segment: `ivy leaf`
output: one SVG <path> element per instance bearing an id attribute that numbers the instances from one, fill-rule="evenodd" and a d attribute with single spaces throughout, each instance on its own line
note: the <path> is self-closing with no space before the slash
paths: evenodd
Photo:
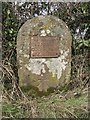
<path id="1" fill-rule="evenodd" d="M 9 41 L 9 46 L 12 47 L 11 41 L 10 43 Z"/>
<path id="2" fill-rule="evenodd" d="M 7 12 L 8 16 L 10 14 L 10 10 L 8 8 Z"/>

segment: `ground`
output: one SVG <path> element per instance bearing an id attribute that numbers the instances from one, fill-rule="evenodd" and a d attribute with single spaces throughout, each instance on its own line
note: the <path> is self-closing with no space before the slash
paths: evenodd
<path id="1" fill-rule="evenodd" d="M 5 98 L 3 98 L 3 117 L 8 118 L 6 117 L 21 118 L 88 118 L 88 88 L 86 88 L 82 91 L 79 90 L 79 89 L 71 91 L 70 90 L 66 92 L 55 91 L 46 96 L 36 96 L 36 98 L 34 94 L 31 90 L 29 91 L 25 91 L 24 94 L 25 95 L 27 100 L 22 100 L 18 99 L 17 101 L 13 101 L 11 102 Z M 30 93 L 32 92 L 33 94 Z"/>

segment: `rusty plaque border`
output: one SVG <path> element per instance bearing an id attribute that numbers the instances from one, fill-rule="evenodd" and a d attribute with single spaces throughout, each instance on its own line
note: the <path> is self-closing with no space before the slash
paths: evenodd
<path id="1" fill-rule="evenodd" d="M 30 42 L 30 57 L 33 58 L 55 58 L 59 57 L 59 37 L 55 36 L 32 36 Z"/>

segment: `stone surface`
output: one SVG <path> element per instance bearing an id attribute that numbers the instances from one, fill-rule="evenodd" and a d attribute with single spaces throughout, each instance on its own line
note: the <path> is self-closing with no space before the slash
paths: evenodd
<path id="1" fill-rule="evenodd" d="M 71 65 L 71 44 L 72 38 L 69 30 L 66 24 L 61 20 L 53 16 L 39 16 L 25 22 L 20 29 L 18 33 L 17 40 L 17 56 L 19 68 L 18 67 L 18 72 L 21 86 L 27 86 L 31 85 L 38 88 L 39 91 L 46 91 L 51 87 L 62 86 L 68 83 L 70 79 Z M 31 54 L 30 45 L 31 38 L 34 36 L 45 36 L 55 36 L 59 37 L 59 57 L 55 58 L 54 57 L 52 58 L 31 58 L 30 52 Z"/>

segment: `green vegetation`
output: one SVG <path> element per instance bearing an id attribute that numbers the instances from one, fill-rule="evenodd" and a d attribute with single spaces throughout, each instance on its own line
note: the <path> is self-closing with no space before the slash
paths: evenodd
<path id="1" fill-rule="evenodd" d="M 26 91 L 26 94 L 28 98 L 28 101 L 23 100 L 13 101 L 11 104 L 10 101 L 4 101 L 3 106 L 3 116 L 13 117 L 18 118 L 22 118 L 26 117 L 31 118 L 33 114 L 34 114 L 34 117 L 43 118 L 88 118 L 88 98 L 87 93 L 82 93 L 82 95 L 78 96 L 79 97 L 74 96 L 74 90 L 73 92 L 69 91 L 68 92 L 69 95 L 67 95 L 67 93 L 58 94 L 52 93 L 51 94 L 47 96 L 37 97 L 32 98 L 29 94 L 29 97 Z M 32 111 L 31 111 L 33 107 L 34 111 Z M 35 112 L 33 113 L 31 112 Z"/>

